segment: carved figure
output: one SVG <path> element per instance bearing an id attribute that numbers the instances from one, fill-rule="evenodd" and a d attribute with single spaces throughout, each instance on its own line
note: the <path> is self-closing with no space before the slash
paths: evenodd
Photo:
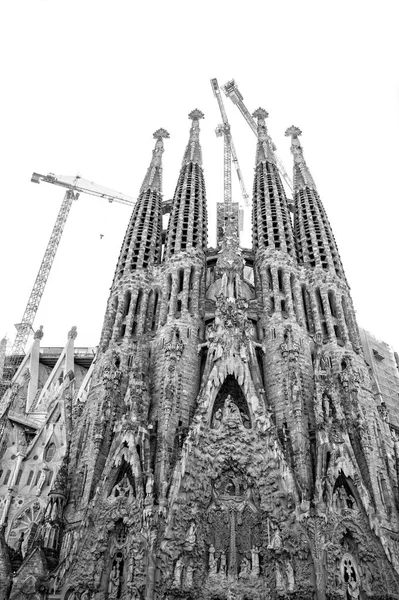
<path id="1" fill-rule="evenodd" d="M 258 578 L 260 570 L 259 563 L 259 549 L 257 546 L 253 546 L 251 550 L 252 566 L 252 575 Z"/>
<path id="2" fill-rule="evenodd" d="M 212 428 L 217 429 L 220 427 L 222 419 L 222 413 L 223 415 L 221 408 L 220 408 L 215 411 L 212 421 Z"/>
<path id="3" fill-rule="evenodd" d="M 277 527 L 274 533 L 270 546 L 272 548 L 275 550 L 278 550 L 282 548 L 282 542 L 280 533 L 278 527 Z"/>
<path id="4" fill-rule="evenodd" d="M 190 589 L 192 587 L 193 583 L 193 577 L 194 569 L 191 560 L 186 569 L 185 576 L 185 587 L 186 589 Z"/>
<path id="5" fill-rule="evenodd" d="M 119 569 L 116 563 L 115 563 L 112 568 L 110 575 L 108 587 L 108 597 L 110 600 L 112 599 L 116 599 L 117 597 L 118 592 L 120 583 L 120 574 Z"/>
<path id="6" fill-rule="evenodd" d="M 293 568 L 291 563 L 288 559 L 286 562 L 286 573 L 288 585 L 288 592 L 290 592 L 294 591 L 295 581 Z"/>
<path id="7" fill-rule="evenodd" d="M 223 418 L 226 419 L 230 419 L 239 420 L 241 423 L 241 415 L 238 407 L 232 399 L 230 394 L 229 394 L 225 400 L 223 414 Z"/>
<path id="8" fill-rule="evenodd" d="M 43 469 L 45 470 L 42 470 L 37 484 L 37 489 L 36 494 L 38 497 L 41 493 L 43 487 L 46 480 L 47 473 L 48 469 Z"/>
<path id="9" fill-rule="evenodd" d="M 126 473 L 125 474 L 119 482 L 119 483 L 115 485 L 114 490 L 114 496 L 117 497 L 124 497 L 129 496 L 131 487 L 127 476 Z"/>
<path id="10" fill-rule="evenodd" d="M 184 564 L 182 557 L 179 557 L 179 558 L 176 563 L 174 573 L 174 585 L 179 588 L 181 587 L 182 572 Z"/>
<path id="11" fill-rule="evenodd" d="M 192 550 L 195 544 L 196 540 L 196 532 L 197 528 L 194 522 L 195 521 L 192 521 L 189 529 L 186 535 L 185 542 L 185 546 L 188 550 Z"/>
<path id="12" fill-rule="evenodd" d="M 209 574 L 212 575 L 216 574 L 217 570 L 217 561 L 215 557 L 215 548 L 212 544 L 209 548 Z"/>
<path id="13" fill-rule="evenodd" d="M 241 562 L 240 569 L 239 578 L 248 577 L 251 571 L 251 565 L 249 561 L 246 557 L 244 557 Z"/>
<path id="14" fill-rule="evenodd" d="M 226 554 L 224 550 L 221 553 L 220 560 L 220 564 L 219 573 L 225 575 L 226 575 L 226 568 L 227 564 L 226 559 Z"/>

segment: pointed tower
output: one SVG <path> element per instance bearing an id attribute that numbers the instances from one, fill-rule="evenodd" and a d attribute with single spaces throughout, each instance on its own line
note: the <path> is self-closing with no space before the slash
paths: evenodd
<path id="1" fill-rule="evenodd" d="M 320 330 L 324 340 L 335 340 L 342 345 L 349 339 L 355 352 L 360 352 L 361 345 L 352 302 L 338 250 L 332 230 L 312 176 L 303 155 L 303 150 L 299 140 L 302 131 L 293 125 L 285 133 L 291 137 L 291 149 L 294 159 L 294 172 L 295 234 L 299 263 L 306 268 L 309 284 L 308 289 L 303 291 L 304 308 L 307 327 L 310 332 Z"/>
<path id="2" fill-rule="evenodd" d="M 304 351 L 304 346 L 300 344 L 303 334 L 304 317 L 300 297 L 299 275 L 294 237 L 286 196 L 277 167 L 274 152 L 275 148 L 268 134 L 265 120 L 269 113 L 260 108 L 253 115 L 258 121 L 258 136 L 253 197 L 253 216 L 252 229 L 256 271 L 258 275 L 257 296 L 263 309 L 260 321 L 262 334 L 262 358 L 266 396 L 275 416 L 279 436 L 287 451 L 296 474 L 303 500 L 309 499 L 311 484 L 309 456 L 308 421 L 311 382 L 308 375 L 310 364 L 310 352 Z"/>
<path id="3" fill-rule="evenodd" d="M 159 264 L 161 256 L 162 210 L 162 155 L 164 150 L 163 139 L 169 138 L 167 130 L 160 128 L 153 134 L 156 141 L 151 162 L 141 187 L 139 197 L 133 211 L 125 236 L 117 265 L 106 314 L 100 346 L 103 350 L 107 348 L 110 340 L 118 341 L 125 337 L 129 338 L 143 333 L 146 327 L 145 320 L 150 292 L 148 288 L 144 290 L 138 282 L 142 281 L 145 270 Z M 152 299 L 152 309 L 154 305 L 154 299 Z"/>
<path id="4" fill-rule="evenodd" d="M 155 352 L 157 365 L 156 378 L 157 398 L 152 408 L 151 417 L 155 422 L 158 437 L 157 442 L 156 473 L 155 484 L 166 489 L 171 468 L 176 460 L 181 448 L 182 440 L 190 422 L 199 384 L 199 365 L 198 344 L 201 334 L 204 305 L 205 265 L 205 255 L 207 236 L 206 192 L 202 164 L 202 153 L 199 138 L 199 121 L 205 116 L 197 109 L 188 114 L 192 124 L 174 196 L 166 237 L 162 274 L 164 283 L 163 288 L 160 321 L 161 327 L 156 335 L 159 342 Z"/>
<path id="5" fill-rule="evenodd" d="M 132 386 L 136 391 L 140 387 L 140 407 L 135 407 L 147 420 L 149 403 L 148 393 L 149 369 L 150 339 L 156 325 L 156 305 L 160 287 L 154 274 L 160 262 L 162 244 L 161 240 L 162 226 L 162 169 L 163 139 L 170 137 L 166 129 L 159 129 L 153 134 L 156 141 L 151 162 L 146 174 L 124 238 L 108 302 L 96 365 L 93 372 L 90 390 L 81 419 L 77 422 L 78 432 L 71 450 L 72 457 L 71 467 L 75 466 L 73 492 L 79 506 L 83 507 L 94 494 L 115 435 L 115 425 L 125 409 L 125 401 L 131 403 Z"/>

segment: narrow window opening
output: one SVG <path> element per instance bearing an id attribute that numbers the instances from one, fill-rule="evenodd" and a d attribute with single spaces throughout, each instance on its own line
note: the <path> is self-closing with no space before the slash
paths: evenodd
<path id="1" fill-rule="evenodd" d="M 306 294 L 306 290 L 304 286 L 303 285 L 301 289 L 302 293 L 302 297 L 303 307 L 305 318 L 305 322 L 308 333 L 310 330 L 310 325 L 308 312 Z"/>
<path id="2" fill-rule="evenodd" d="M 330 290 L 328 293 L 329 307 L 330 307 L 331 315 L 336 318 L 337 317 L 336 304 L 335 299 L 334 292 Z"/>
<path id="3" fill-rule="evenodd" d="M 273 281 L 272 276 L 271 269 L 269 266 L 267 269 L 267 276 L 268 286 L 269 290 L 273 291 Z"/>
<path id="4" fill-rule="evenodd" d="M 184 270 L 182 269 L 179 270 L 178 279 L 178 293 L 182 292 L 183 288 L 184 280 Z"/>
<path id="5" fill-rule="evenodd" d="M 277 271 L 278 277 L 278 282 L 279 290 L 280 292 L 284 292 L 283 277 L 283 273 L 282 269 L 278 269 L 278 273 Z"/>
<path id="6" fill-rule="evenodd" d="M 3 485 L 7 485 L 11 474 L 11 471 L 8 469 L 5 476 L 3 483 Z"/>
<path id="7" fill-rule="evenodd" d="M 141 307 L 142 295 L 142 291 L 140 288 L 137 298 L 136 303 L 134 316 L 137 316 L 139 313 Z"/>
<path id="8" fill-rule="evenodd" d="M 319 288 L 317 288 L 315 294 L 320 316 L 323 318 L 325 315 L 324 307 L 321 295 Z"/>

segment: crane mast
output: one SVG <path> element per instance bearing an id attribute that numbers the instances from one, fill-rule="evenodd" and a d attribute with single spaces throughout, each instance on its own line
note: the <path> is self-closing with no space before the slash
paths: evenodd
<path id="1" fill-rule="evenodd" d="M 236 105 L 257 137 L 257 126 L 255 121 L 243 101 L 243 97 L 238 88 L 234 79 L 227 82 L 222 88 L 226 96 Z M 278 156 L 274 153 L 277 165 L 281 175 L 282 176 L 291 192 L 293 192 L 293 184 L 291 179 L 286 171 L 282 162 Z M 269 135 L 270 140 L 275 147 L 270 137 Z"/>
<path id="2" fill-rule="evenodd" d="M 219 86 L 216 78 L 211 80 L 211 83 L 213 91 L 218 103 L 222 118 L 223 124 L 223 131 L 217 128 L 216 132 L 218 136 L 222 135 L 224 132 L 225 140 L 225 178 L 228 177 L 227 186 L 230 185 L 230 199 L 231 197 L 231 160 L 233 163 L 236 171 L 245 205 L 249 207 L 249 196 L 246 190 L 236 151 L 235 148 L 231 133 L 231 129 L 228 120 L 223 101 Z M 227 154 L 230 155 L 228 170 L 226 167 Z M 226 143 L 228 143 L 230 148 L 228 152 L 226 148 Z"/>
<path id="3" fill-rule="evenodd" d="M 78 199 L 80 192 L 104 198 L 111 202 L 117 202 L 127 205 L 134 206 L 135 200 L 128 196 L 88 181 L 78 176 L 57 176 L 53 174 L 43 175 L 34 172 L 30 181 L 36 183 L 45 182 L 57 185 L 66 189 L 65 195 L 59 211 L 26 307 L 21 322 L 16 324 L 17 334 L 12 347 L 12 353 L 7 362 L 7 376 L 4 378 L 4 361 L 0 361 L 3 368 L 0 374 L 0 396 L 10 385 L 13 377 L 21 361 L 21 355 L 24 355 L 25 347 L 32 329 L 33 324 L 50 272 L 61 238 L 73 201 Z"/>
<path id="4" fill-rule="evenodd" d="M 12 349 L 13 356 L 24 354 L 25 346 L 32 328 L 33 322 L 37 312 L 45 287 L 58 247 L 73 200 L 75 200 L 80 196 L 72 190 L 66 190 L 62 203 L 48 243 L 36 278 L 26 307 L 21 322 L 16 325 L 17 333 Z"/>

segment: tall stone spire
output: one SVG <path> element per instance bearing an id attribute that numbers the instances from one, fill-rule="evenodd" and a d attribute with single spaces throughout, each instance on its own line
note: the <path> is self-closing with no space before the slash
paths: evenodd
<path id="1" fill-rule="evenodd" d="M 201 147 L 199 141 L 199 131 L 200 133 L 199 120 L 204 118 L 204 114 L 198 109 L 194 109 L 194 110 L 190 112 L 189 117 L 192 121 L 192 125 L 190 130 L 190 134 L 189 141 L 186 148 L 183 159 L 182 164 L 182 168 L 187 164 L 191 162 L 196 163 L 202 166 L 202 152 Z"/>
<path id="2" fill-rule="evenodd" d="M 133 211 L 123 244 L 116 270 L 116 280 L 139 268 L 144 268 L 159 262 L 161 250 L 162 208 L 162 155 L 164 150 L 163 139 L 169 137 L 168 131 L 160 128 L 153 135 L 156 141 L 151 162 L 141 187 L 139 197 Z"/>
<path id="3" fill-rule="evenodd" d="M 293 234 L 285 192 L 278 171 L 274 154 L 275 148 L 267 132 L 265 121 L 268 114 L 264 109 L 259 108 L 252 114 L 258 121 L 258 139 L 256 156 L 255 175 L 253 194 L 253 244 L 254 250 L 271 249 L 279 250 L 295 257 L 295 247 Z"/>
<path id="4" fill-rule="evenodd" d="M 196 108 L 188 115 L 192 122 L 189 140 L 184 155 L 180 173 L 173 200 L 173 205 L 167 233 L 165 251 L 165 260 L 177 253 L 191 249 L 197 249 L 204 251 L 206 247 L 207 231 L 206 193 L 202 165 L 202 154 L 199 139 L 199 120 L 205 115 Z"/>
<path id="5" fill-rule="evenodd" d="M 295 233 L 299 262 L 309 267 L 320 266 L 325 269 L 334 271 L 338 277 L 345 278 L 343 269 L 337 246 L 325 211 L 316 188 L 314 181 L 303 155 L 303 150 L 298 138 L 302 133 L 299 128 L 292 126 L 286 130 L 286 135 L 291 137 L 291 149 L 294 159 L 294 167 Z"/>

